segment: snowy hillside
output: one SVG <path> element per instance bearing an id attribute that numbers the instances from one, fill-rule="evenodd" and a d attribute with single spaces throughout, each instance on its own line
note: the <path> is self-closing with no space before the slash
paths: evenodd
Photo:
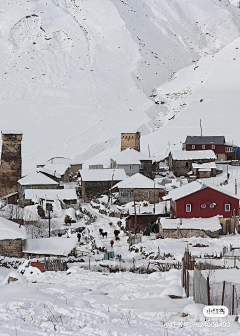
<path id="1" fill-rule="evenodd" d="M 120 132 L 140 130 L 142 134 L 142 151 L 147 153 L 147 145 L 150 144 L 152 154 L 165 152 L 169 142 L 179 144 L 187 134 L 195 134 L 198 130 L 199 118 L 202 118 L 204 133 L 225 134 L 228 140 L 240 141 L 237 132 L 238 77 L 236 70 L 238 66 L 238 39 L 240 28 L 239 20 L 240 10 L 237 6 L 237 1 L 195 0 L 127 0 L 53 0 L 45 2 L 34 0 L 1 1 L 0 46 L 1 73 L 0 80 L 0 102 L 1 130 L 15 129 L 24 131 L 23 146 L 23 164 L 24 172 L 34 167 L 35 163 L 55 155 L 62 156 L 74 156 L 81 160 L 89 159 L 105 150 L 104 154 L 90 161 L 101 161 L 104 157 L 108 158 L 110 152 L 119 151 L 120 143 Z"/>

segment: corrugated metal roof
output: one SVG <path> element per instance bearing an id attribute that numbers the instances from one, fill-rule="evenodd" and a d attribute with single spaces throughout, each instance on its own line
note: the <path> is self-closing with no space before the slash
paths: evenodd
<path id="1" fill-rule="evenodd" d="M 207 144 L 225 144 L 225 137 L 223 136 L 187 136 L 185 144 L 198 144 L 202 145 Z"/>

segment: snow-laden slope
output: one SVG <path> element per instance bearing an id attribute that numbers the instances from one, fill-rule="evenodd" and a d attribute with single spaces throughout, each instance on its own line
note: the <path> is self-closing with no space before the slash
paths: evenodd
<path id="1" fill-rule="evenodd" d="M 24 131 L 23 146 L 23 169 L 33 168 L 35 163 L 55 155 L 68 156 L 76 156 L 83 161 L 109 148 L 112 152 L 119 149 L 120 132 L 140 130 L 146 136 L 142 138 L 142 147 L 145 152 L 148 142 L 155 152 L 161 150 L 159 140 L 162 139 L 162 148 L 168 140 L 175 141 L 167 128 L 161 127 L 173 114 L 170 101 L 168 105 L 154 104 L 161 97 L 150 97 L 157 88 L 173 77 L 175 72 L 191 64 L 207 54 L 213 54 L 236 39 L 239 34 L 239 9 L 232 5 L 228 1 L 204 0 L 200 1 L 192 0 L 127 0 L 53 0 L 46 2 L 35 0 L 3 1 L 0 6 L 1 21 L 0 26 L 0 105 L 1 129 L 15 129 Z M 108 156 L 108 150 L 103 155 Z"/>

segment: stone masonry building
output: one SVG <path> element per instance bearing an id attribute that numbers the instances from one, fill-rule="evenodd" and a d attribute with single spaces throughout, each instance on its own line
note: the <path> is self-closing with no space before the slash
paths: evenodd
<path id="1" fill-rule="evenodd" d="M 140 152 L 140 139 L 141 135 L 140 132 L 135 132 L 137 133 L 121 133 L 121 151 L 122 151 L 128 148 L 132 148 Z"/>
<path id="2" fill-rule="evenodd" d="M 0 197 L 18 191 L 17 181 L 21 178 L 22 170 L 21 144 L 22 138 L 22 133 L 10 132 L 6 132 L 2 131 L 2 150 L 1 155 L 0 178 Z"/>

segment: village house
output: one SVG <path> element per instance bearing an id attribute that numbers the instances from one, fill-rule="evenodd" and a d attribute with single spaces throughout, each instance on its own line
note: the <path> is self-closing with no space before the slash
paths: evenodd
<path id="1" fill-rule="evenodd" d="M 24 226 L 20 226 L 16 223 L 1 217 L 0 220 L 0 233 L 1 231 L 0 240 L 0 255 L 8 257 L 22 258 L 22 249 L 25 241 L 27 237 L 25 228 Z"/>
<path id="2" fill-rule="evenodd" d="M 24 198 L 25 190 L 28 189 L 57 189 L 59 184 L 57 182 L 40 172 L 34 172 L 18 180 L 18 189 L 20 204 L 22 206 L 24 206 Z"/>
<path id="3" fill-rule="evenodd" d="M 82 198 L 84 202 L 88 202 L 95 197 L 98 197 L 102 195 L 109 195 L 109 190 L 112 186 L 121 181 L 127 178 L 127 176 L 124 169 L 91 169 L 87 170 L 83 170 L 79 171 L 81 178 L 81 190 Z"/>
<path id="4" fill-rule="evenodd" d="M 37 204 L 43 205 L 44 202 L 53 202 L 56 200 L 60 201 L 63 204 L 69 204 L 67 205 L 77 204 L 77 197 L 76 190 L 74 189 L 25 189 L 24 202 L 24 204 L 30 204 L 28 205 Z"/>
<path id="5" fill-rule="evenodd" d="M 239 201 L 240 197 L 227 191 L 224 189 L 199 180 L 197 180 L 169 192 L 169 194 L 163 197 L 163 200 L 170 200 L 172 213 L 175 218 L 208 218 L 216 216 L 221 216 L 221 224 L 222 222 L 224 233 L 228 229 L 225 227 L 227 224 L 226 219 L 234 224 L 232 228 L 233 232 L 239 226 L 237 216 L 239 216 Z"/>
<path id="6" fill-rule="evenodd" d="M 140 173 L 146 176 L 151 178 L 152 176 L 152 159 L 149 157 L 131 148 L 128 148 L 123 151 L 113 156 L 110 160 L 110 168 L 115 169 L 124 169 L 127 175 L 131 176 L 137 173 Z"/>
<path id="7" fill-rule="evenodd" d="M 113 186 L 111 190 L 118 189 L 119 191 L 119 203 L 124 204 L 133 201 L 147 201 L 150 203 L 158 203 L 161 198 L 165 195 L 165 191 L 163 187 L 158 184 L 158 183 L 139 173 L 127 178 Z"/>
<path id="8" fill-rule="evenodd" d="M 172 238 L 176 239 L 183 238 L 189 238 L 194 236 L 197 237 L 207 238 L 208 236 L 214 238 L 219 238 L 219 232 L 221 229 L 220 218 L 217 216 L 209 218 L 174 218 L 176 219 L 162 217 L 158 219 L 157 223 L 159 226 L 159 233 L 162 238 Z"/>
<path id="9" fill-rule="evenodd" d="M 216 173 L 222 172 L 222 170 L 220 171 L 217 167 L 215 162 L 208 162 L 206 163 L 199 164 L 195 163 L 192 163 L 192 167 L 191 168 L 192 174 L 198 178 L 207 178 L 214 177 L 218 174 Z"/>
<path id="10" fill-rule="evenodd" d="M 37 239 L 27 239 L 23 248 L 23 257 L 29 259 L 27 258 L 32 258 L 55 257 L 67 257 L 70 255 L 75 255 L 76 246 L 77 242 L 77 236 L 68 238 L 62 237 L 41 238 Z"/>
<path id="11" fill-rule="evenodd" d="M 183 176 L 188 176 L 188 173 L 191 171 L 193 162 L 194 163 L 201 164 L 209 162 L 213 162 L 216 160 L 216 156 L 214 152 L 212 150 L 198 151 L 184 151 L 174 150 L 169 153 L 169 168 L 173 171 L 174 175 L 178 177 Z"/>
<path id="12" fill-rule="evenodd" d="M 78 171 L 83 168 L 82 167 L 82 163 L 78 163 L 78 162 L 71 159 L 66 158 L 62 157 L 53 157 L 44 163 L 40 164 L 37 164 L 38 171 L 40 171 L 51 178 L 52 178 L 58 182 L 60 181 L 65 182 L 65 183 L 70 182 L 74 179 L 76 179 Z"/>
<path id="13" fill-rule="evenodd" d="M 236 148 L 237 147 L 233 145 L 226 142 L 224 136 L 187 136 L 187 137 L 184 144 L 183 145 L 183 150 L 190 151 L 211 150 L 213 150 L 216 155 L 217 160 L 220 161 L 233 160 L 237 159 Z"/>

